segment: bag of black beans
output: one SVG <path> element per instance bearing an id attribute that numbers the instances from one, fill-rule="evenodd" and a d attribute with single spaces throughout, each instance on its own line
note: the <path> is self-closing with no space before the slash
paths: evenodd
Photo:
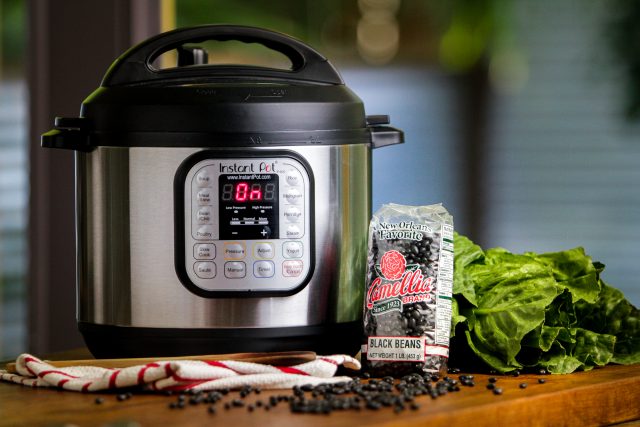
<path id="1" fill-rule="evenodd" d="M 426 206 L 407 206 L 395 204 L 385 204 L 373 216 L 369 230 L 368 271 L 366 281 L 364 312 L 364 338 L 362 348 L 362 369 L 374 376 L 392 376 L 397 377 L 412 373 L 446 373 L 451 319 L 451 303 L 453 279 L 453 218 L 441 204 Z"/>

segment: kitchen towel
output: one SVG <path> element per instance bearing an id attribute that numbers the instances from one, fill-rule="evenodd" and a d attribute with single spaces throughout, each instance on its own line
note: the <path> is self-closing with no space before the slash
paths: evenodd
<path id="1" fill-rule="evenodd" d="M 355 370 L 361 369 L 358 360 L 346 355 L 319 356 L 313 361 L 293 366 L 283 367 L 229 360 L 225 361 L 208 361 L 186 360 L 157 362 L 119 369 L 83 366 L 57 368 L 29 354 L 21 354 L 16 361 L 16 370 L 19 374 L 12 374 L 0 369 L 0 379 L 32 387 L 55 387 L 72 391 L 89 392 L 140 386 L 148 390 L 203 390 L 236 389 L 246 385 L 268 389 L 281 389 L 308 384 L 332 383 L 348 381 L 352 378 L 341 376 L 334 376 L 339 366 Z"/>

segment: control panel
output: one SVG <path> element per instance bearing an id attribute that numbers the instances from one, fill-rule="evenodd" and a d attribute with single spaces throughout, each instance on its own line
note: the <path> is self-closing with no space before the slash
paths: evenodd
<path id="1" fill-rule="evenodd" d="M 183 174 L 183 209 L 184 263 L 179 263 L 189 282 L 200 290 L 218 293 L 257 292 L 277 293 L 291 291 L 306 283 L 312 264 L 312 202 L 313 182 L 311 172 L 300 159 L 290 156 L 269 154 L 265 157 L 212 157 L 216 154 L 199 155 Z"/>

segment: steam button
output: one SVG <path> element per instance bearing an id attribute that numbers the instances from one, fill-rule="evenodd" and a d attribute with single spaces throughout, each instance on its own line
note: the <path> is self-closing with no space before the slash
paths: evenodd
<path id="1" fill-rule="evenodd" d="M 206 279 L 214 278 L 216 275 L 216 267 L 215 263 L 211 262 L 196 262 L 194 265 L 194 270 L 196 274 L 199 278 Z"/>
<path id="2" fill-rule="evenodd" d="M 288 226 L 285 232 L 285 238 L 289 239 L 302 237 L 302 232 L 298 226 L 296 225 L 291 225 L 289 226 Z"/>

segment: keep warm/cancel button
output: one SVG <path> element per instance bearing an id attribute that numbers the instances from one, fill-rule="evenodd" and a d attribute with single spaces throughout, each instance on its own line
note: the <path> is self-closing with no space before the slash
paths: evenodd
<path id="1" fill-rule="evenodd" d="M 302 272 L 303 268 L 303 262 L 299 260 L 293 260 L 289 261 L 283 261 L 283 276 L 288 277 L 295 277 L 299 276 Z"/>

